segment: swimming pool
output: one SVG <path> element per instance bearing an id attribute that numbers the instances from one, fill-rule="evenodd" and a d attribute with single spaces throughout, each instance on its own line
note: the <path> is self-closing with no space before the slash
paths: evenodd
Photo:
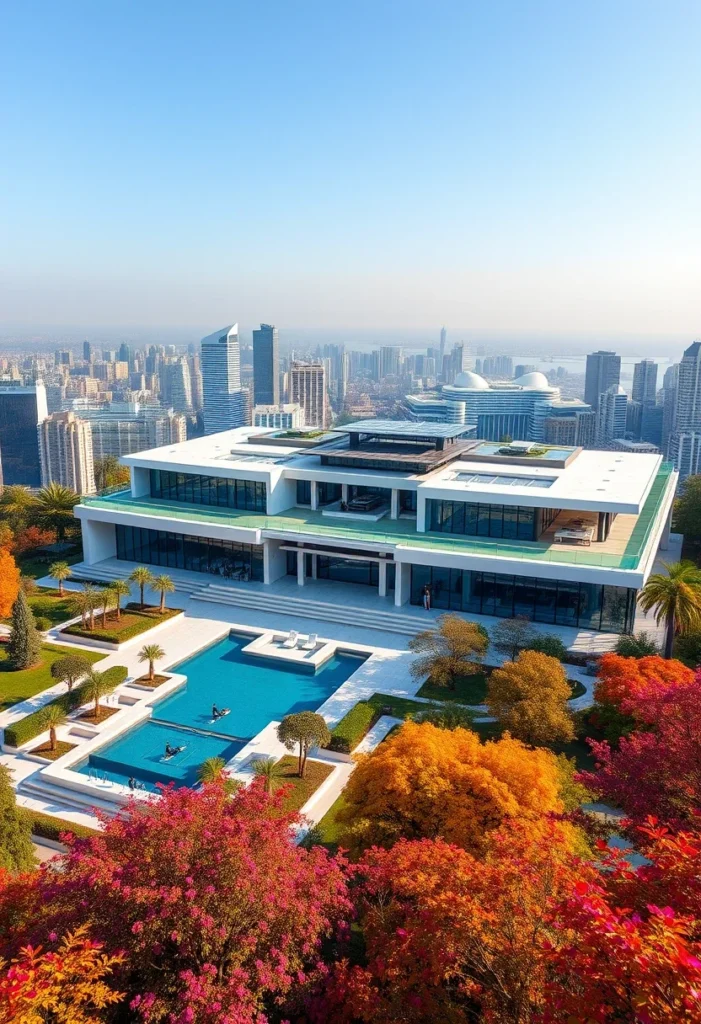
<path id="1" fill-rule="evenodd" d="M 277 664 L 241 652 L 253 637 L 233 633 L 175 666 L 170 671 L 187 676 L 187 682 L 173 694 L 154 704 L 151 719 L 121 735 L 93 753 L 74 769 L 82 774 L 125 784 L 132 777 L 143 783 L 146 789 L 155 790 L 158 782 L 189 786 L 196 784 L 198 766 L 206 759 L 216 756 L 228 761 L 271 721 L 278 721 L 287 714 L 305 710 L 315 710 L 367 660 L 364 655 L 337 653 L 316 671 L 287 664 Z M 164 760 L 166 743 L 185 748 L 169 760 Z M 230 709 L 229 714 L 214 721 L 212 717 L 212 705 Z"/>
<path id="2" fill-rule="evenodd" d="M 143 784 L 143 788 L 156 792 L 157 783 L 173 783 L 192 787 L 197 781 L 197 771 L 202 762 L 214 756 L 229 760 L 246 744 L 227 739 L 208 736 L 159 724 L 149 720 L 123 734 L 104 747 L 93 753 L 75 769 L 85 776 L 126 784 L 131 777 Z M 164 760 L 166 742 L 173 747 L 185 747 L 169 760 Z"/>

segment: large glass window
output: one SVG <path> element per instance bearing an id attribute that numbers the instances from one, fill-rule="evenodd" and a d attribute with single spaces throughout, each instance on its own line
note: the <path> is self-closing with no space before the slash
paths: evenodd
<path id="1" fill-rule="evenodd" d="M 152 469 L 150 473 L 150 491 L 152 497 L 187 503 L 234 508 L 265 513 L 267 509 L 267 491 L 265 482 L 239 480 L 206 476 L 197 474 L 188 474 Z"/>
<path id="2" fill-rule="evenodd" d="M 247 573 L 253 580 L 263 581 L 263 547 L 207 538 L 194 537 L 162 531 L 120 525 L 116 525 L 116 540 L 117 558 L 170 568 L 175 568 L 211 573 L 231 578 Z"/>
<path id="3" fill-rule="evenodd" d="M 311 505 L 311 481 L 307 480 L 298 480 L 296 486 L 296 501 L 298 505 Z"/>
<path id="4" fill-rule="evenodd" d="M 470 613 L 506 617 L 521 615 L 540 623 L 569 625 L 605 632 L 630 632 L 635 624 L 636 591 L 626 588 L 471 571 L 412 565 L 410 598 L 411 604 L 422 605 L 424 587 L 430 586 L 433 607 Z"/>
<path id="5" fill-rule="evenodd" d="M 429 500 L 428 520 L 430 531 L 463 535 L 530 540 L 536 539 L 536 524 L 535 509 L 528 507 L 454 501 Z"/>

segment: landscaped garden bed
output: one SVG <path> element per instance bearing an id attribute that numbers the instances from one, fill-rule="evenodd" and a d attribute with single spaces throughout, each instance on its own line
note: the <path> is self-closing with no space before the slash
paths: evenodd
<path id="1" fill-rule="evenodd" d="M 4 710 L 33 696 L 54 685 L 56 681 L 51 675 L 51 667 L 54 662 L 77 651 L 48 644 L 42 644 L 40 661 L 29 669 L 15 670 L 11 667 L 6 650 L 0 648 L 0 710 Z M 93 665 L 103 659 L 106 655 L 100 652 L 80 651 L 82 657 Z"/>
<path id="2" fill-rule="evenodd" d="M 107 627 L 102 627 L 102 614 L 95 615 L 95 627 L 91 629 L 79 622 L 64 629 L 62 635 L 74 636 L 114 644 L 121 644 L 182 613 L 181 609 L 166 608 L 162 614 L 158 607 L 145 606 L 142 610 L 138 604 L 130 603 L 121 613 L 119 621 L 117 621 L 115 610 L 107 614 Z"/>
<path id="3" fill-rule="evenodd" d="M 144 687 L 155 688 L 168 681 L 169 676 L 160 674 L 156 674 L 153 679 L 149 679 L 148 673 L 134 680 L 134 683 Z"/>
<path id="4" fill-rule="evenodd" d="M 90 700 L 89 683 L 85 682 L 64 693 L 35 712 L 22 718 L 4 729 L 4 741 L 8 746 L 19 747 L 44 732 L 48 727 L 49 707 L 58 706 L 67 715 Z M 127 678 L 128 672 L 125 666 L 114 666 L 104 672 L 105 692 L 115 688 Z M 58 648 L 60 656 L 65 655 L 65 649 Z M 54 681 L 49 678 L 50 682 L 38 689 L 43 689 Z"/>
<path id="5" fill-rule="evenodd" d="M 300 778 L 298 773 L 299 767 L 298 757 L 291 755 L 286 755 L 277 763 L 282 772 L 277 781 L 279 785 L 293 786 L 284 801 L 285 810 L 299 810 L 310 798 L 335 769 L 333 765 L 307 759 L 304 778 Z"/>
<path id="6" fill-rule="evenodd" d="M 100 704 L 98 714 L 96 718 L 94 706 L 89 707 L 77 716 L 78 720 L 87 722 L 91 724 L 97 724 L 107 719 L 122 710 L 120 707 L 112 706 L 107 706 Z"/>
<path id="7" fill-rule="evenodd" d="M 54 750 L 51 748 L 51 744 L 48 740 L 33 748 L 28 753 L 40 756 L 50 761 L 54 761 L 75 748 L 76 745 L 62 740 L 57 740 Z"/>
<path id="8" fill-rule="evenodd" d="M 367 700 L 358 701 L 337 724 L 332 731 L 328 750 L 349 754 L 357 747 L 380 717 L 384 714 L 403 719 L 426 709 L 427 705 L 410 699 L 380 693 L 376 693 Z"/>

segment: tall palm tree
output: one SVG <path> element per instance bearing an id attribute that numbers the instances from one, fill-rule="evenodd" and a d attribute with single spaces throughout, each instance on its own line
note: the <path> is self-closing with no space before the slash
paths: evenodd
<path id="1" fill-rule="evenodd" d="M 144 590 L 147 585 L 151 585 L 153 581 L 153 575 L 147 567 L 143 566 L 139 566 L 133 570 L 128 579 L 137 584 L 140 589 L 140 603 L 142 610 L 145 604 L 144 599 Z"/>
<path id="2" fill-rule="evenodd" d="M 147 644 L 139 651 L 138 656 L 139 662 L 144 662 L 148 661 L 149 667 L 149 680 L 154 681 L 154 669 L 155 661 L 162 659 L 165 655 L 165 651 L 157 644 L 153 643 Z"/>
<path id="3" fill-rule="evenodd" d="M 67 717 L 66 713 L 60 705 L 56 703 L 48 705 L 44 714 L 44 721 L 49 730 L 50 746 L 50 751 L 55 751 L 57 744 L 57 728 L 65 724 Z"/>
<path id="4" fill-rule="evenodd" d="M 109 587 L 114 596 L 117 621 L 120 621 L 121 615 L 121 598 L 130 595 L 131 589 L 126 580 L 118 579 L 110 583 Z"/>
<path id="5" fill-rule="evenodd" d="M 86 677 L 85 684 L 85 691 L 89 699 L 94 702 L 94 717 L 97 722 L 99 719 L 100 701 L 102 697 L 111 693 L 114 688 L 115 684 L 111 683 L 106 672 L 100 672 L 91 667 Z"/>
<path id="6" fill-rule="evenodd" d="M 60 598 L 64 596 L 63 582 L 71 576 L 71 569 L 67 562 L 58 561 L 54 563 L 50 566 L 48 575 L 58 582 L 58 589 Z"/>
<path id="7" fill-rule="evenodd" d="M 160 592 L 160 614 L 163 615 L 165 610 L 165 594 L 174 592 L 176 588 L 172 578 L 166 574 L 163 574 L 154 576 L 151 585 L 153 589 Z"/>
<path id="8" fill-rule="evenodd" d="M 33 523 L 41 528 L 55 532 L 59 543 L 64 543 L 66 531 L 76 523 L 73 510 L 80 501 L 80 496 L 75 491 L 56 482 L 52 482 L 40 490 L 33 502 L 30 511 L 30 517 Z"/>
<path id="9" fill-rule="evenodd" d="M 285 773 L 284 769 L 279 762 L 272 758 L 259 758 L 254 761 L 252 765 L 252 770 L 255 777 L 263 780 L 264 789 L 267 795 L 272 796 L 278 784 L 284 777 Z"/>
<path id="10" fill-rule="evenodd" d="M 674 637 L 677 632 L 683 633 L 701 627 L 701 569 L 690 561 L 684 560 L 669 564 L 663 563 L 666 573 L 658 573 L 651 575 L 642 589 L 639 598 L 640 607 L 646 612 L 655 610 L 655 621 L 659 624 L 665 620 L 666 628 L 664 655 L 667 659 L 672 657 Z"/>
<path id="11" fill-rule="evenodd" d="M 109 585 L 99 590 L 99 596 L 102 607 L 102 626 L 104 630 L 107 625 L 107 616 L 108 612 L 114 605 L 116 598 L 114 592 Z"/>
<path id="12" fill-rule="evenodd" d="M 88 628 L 88 620 L 90 620 L 90 629 L 94 628 L 94 611 L 97 604 L 98 596 L 98 591 L 92 584 L 86 583 L 81 591 L 76 592 L 73 597 L 73 601 L 77 611 L 81 614 L 82 624 L 82 628 Z"/>

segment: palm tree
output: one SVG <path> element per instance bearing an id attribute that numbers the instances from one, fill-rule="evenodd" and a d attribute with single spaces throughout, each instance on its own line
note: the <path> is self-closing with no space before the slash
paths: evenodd
<path id="1" fill-rule="evenodd" d="M 205 760 L 199 767 L 197 771 L 197 777 L 200 782 L 205 784 L 217 781 L 222 777 L 226 763 L 222 757 L 214 756 Z"/>
<path id="2" fill-rule="evenodd" d="M 272 796 L 280 780 L 285 777 L 285 771 L 279 762 L 272 758 L 261 758 L 255 760 L 252 764 L 252 770 L 255 777 L 263 780 L 264 788 L 267 795 Z"/>
<path id="3" fill-rule="evenodd" d="M 152 644 L 147 644 L 139 651 L 138 658 L 140 662 L 144 662 L 148 661 L 149 665 L 149 680 L 154 681 L 154 662 L 165 657 L 165 651 L 157 644 Z"/>
<path id="4" fill-rule="evenodd" d="M 75 525 L 74 508 L 80 501 L 80 496 L 75 491 L 56 482 L 52 482 L 40 490 L 33 502 L 30 511 L 30 516 L 34 524 L 44 529 L 55 532 L 59 543 L 64 542 L 66 530 Z"/>
<path id="5" fill-rule="evenodd" d="M 99 600 L 99 591 L 91 584 L 87 583 L 83 585 L 83 589 L 74 595 L 74 603 L 81 616 L 83 628 L 88 628 L 88 617 L 89 619 L 89 628 L 94 629 L 94 612 Z"/>
<path id="6" fill-rule="evenodd" d="M 166 574 L 162 574 L 154 577 L 151 584 L 153 589 L 160 592 L 160 614 L 163 615 L 165 611 L 165 594 L 170 593 L 175 591 L 175 585 L 171 577 Z"/>
<path id="7" fill-rule="evenodd" d="M 153 575 L 147 567 L 143 566 L 139 566 L 133 570 L 128 579 L 137 584 L 140 589 L 140 604 L 143 610 L 145 604 L 144 599 L 144 590 L 147 585 L 152 585 L 153 579 Z"/>
<path id="8" fill-rule="evenodd" d="M 669 564 L 663 563 L 666 573 L 657 573 L 650 576 L 639 595 L 639 604 L 644 612 L 655 611 L 655 620 L 658 625 L 665 620 L 666 626 L 664 657 L 672 658 L 674 638 L 677 632 L 684 633 L 701 627 L 701 570 L 692 561 L 684 560 Z"/>
<path id="9" fill-rule="evenodd" d="M 109 610 L 113 605 L 115 601 L 115 593 L 109 585 L 99 591 L 99 598 L 102 605 L 102 626 L 104 630 L 107 625 L 107 615 Z"/>
<path id="10" fill-rule="evenodd" d="M 120 621 L 121 615 L 121 598 L 130 595 L 131 589 L 126 580 L 118 579 L 109 584 L 109 588 L 112 592 L 114 596 L 117 621 Z"/>
<path id="11" fill-rule="evenodd" d="M 86 677 L 85 684 L 85 691 L 89 699 L 94 701 L 94 717 L 97 722 L 99 719 L 99 710 L 101 698 L 111 693 L 116 684 L 110 682 L 107 672 L 100 672 L 91 667 Z"/>
<path id="12" fill-rule="evenodd" d="M 57 745 L 57 736 L 56 729 L 66 723 L 67 716 L 62 707 L 56 703 L 51 703 L 46 709 L 44 716 L 44 724 L 48 727 L 49 731 L 50 750 L 55 752 Z"/>
<path id="13" fill-rule="evenodd" d="M 63 598 L 64 594 L 63 582 L 71 576 L 71 570 L 68 563 L 59 561 L 54 563 L 50 566 L 48 575 L 53 579 L 57 580 L 58 584 L 59 597 Z"/>

